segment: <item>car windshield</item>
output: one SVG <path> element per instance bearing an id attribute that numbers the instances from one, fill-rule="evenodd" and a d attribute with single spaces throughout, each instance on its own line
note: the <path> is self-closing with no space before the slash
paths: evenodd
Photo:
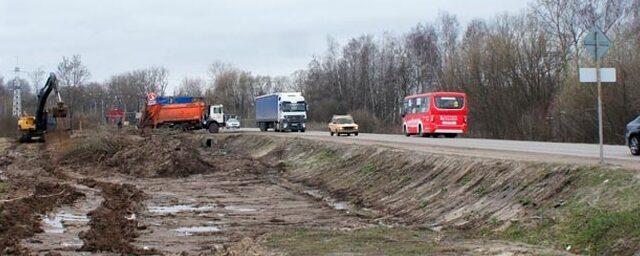
<path id="1" fill-rule="evenodd" d="M 306 103 L 304 102 L 293 103 L 289 102 L 283 102 L 282 105 L 282 111 L 285 112 L 297 112 L 306 111 Z"/>
<path id="2" fill-rule="evenodd" d="M 334 123 L 339 124 L 353 124 L 354 122 L 352 118 L 336 118 L 335 120 L 334 118 Z"/>
<path id="3" fill-rule="evenodd" d="M 435 97 L 435 104 L 437 108 L 442 109 L 462 109 L 464 105 L 464 98 L 462 97 Z"/>

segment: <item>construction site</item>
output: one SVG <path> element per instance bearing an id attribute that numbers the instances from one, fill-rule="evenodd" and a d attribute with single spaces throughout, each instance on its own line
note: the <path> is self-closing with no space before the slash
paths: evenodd
<path id="1" fill-rule="evenodd" d="M 14 139 L 0 138 L 0 255 L 386 255 L 634 255 L 640 247 L 638 200 L 640 196 L 640 175 L 632 169 L 598 167 L 576 164 L 508 160 L 459 154 L 428 153 L 377 145 L 362 145 L 324 141 L 288 135 L 270 136 L 254 132 L 235 132 L 214 134 L 160 129 L 142 135 L 135 129 L 102 128 L 62 139 L 49 139 L 43 144 L 18 144 Z"/>
<path id="2" fill-rule="evenodd" d="M 258 1 L 0 1 L 0 100 L 0 255 L 74 256 L 101 255 L 327 256 L 384 255 L 609 255 L 640 256 L 640 0 L 548 0 Z"/>

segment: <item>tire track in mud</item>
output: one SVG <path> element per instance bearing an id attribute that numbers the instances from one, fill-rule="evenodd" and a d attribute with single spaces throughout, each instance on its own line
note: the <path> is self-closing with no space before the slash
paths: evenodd
<path id="1" fill-rule="evenodd" d="M 253 173 L 237 169 L 229 171 L 221 171 L 213 174 L 199 175 L 176 179 L 137 180 L 137 184 L 151 196 L 146 202 L 147 208 L 140 216 L 141 222 L 146 228 L 136 240 L 135 245 L 142 248 L 153 248 L 166 253 L 219 253 L 238 243 L 245 243 L 249 240 L 255 240 L 265 234 L 280 230 L 302 228 L 347 230 L 368 226 L 366 222 L 352 214 L 332 208 L 323 202 L 275 183 L 268 178 L 275 174 Z"/>
<path id="2" fill-rule="evenodd" d="M 21 245 L 28 248 L 35 253 L 58 253 L 66 255 L 79 255 L 83 253 L 77 251 L 84 245 L 84 241 L 80 240 L 79 234 L 88 230 L 89 216 L 89 212 L 95 209 L 102 203 L 103 199 L 99 194 L 100 190 L 82 185 L 74 184 L 74 188 L 85 195 L 84 199 L 76 201 L 75 204 L 59 207 L 42 216 L 40 224 L 44 232 L 35 234 L 33 237 L 22 240 Z"/>
<path id="3" fill-rule="evenodd" d="M 52 183 L 40 183 L 36 185 L 35 190 L 32 195 L 5 200 L 0 203 L 0 254 L 4 255 L 11 254 L 28 254 L 30 250 L 20 244 L 20 240 L 30 237 L 39 232 L 43 232 L 40 222 L 41 215 L 45 214 L 53 209 L 58 205 L 63 205 L 70 204 L 84 196 L 84 195 L 68 185 L 63 185 Z"/>
<path id="4" fill-rule="evenodd" d="M 90 187 L 99 187 L 104 200 L 99 206 L 88 214 L 91 219 L 89 223 L 89 230 L 81 232 L 79 236 L 84 242 L 83 246 L 78 250 L 96 252 L 104 251 L 125 254 L 146 255 L 158 253 L 153 250 L 147 250 L 136 247 L 130 244 L 138 234 L 138 225 L 137 214 L 143 206 L 139 203 L 147 196 L 141 190 L 137 189 L 135 185 L 125 183 L 119 184 L 104 182 L 99 182 L 92 179 L 85 179 L 80 182 Z"/>

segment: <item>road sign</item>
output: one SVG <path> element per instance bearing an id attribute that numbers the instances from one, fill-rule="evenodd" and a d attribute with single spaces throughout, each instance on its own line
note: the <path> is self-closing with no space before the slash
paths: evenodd
<path id="1" fill-rule="evenodd" d="M 609 39 L 599 27 L 594 26 L 582 41 L 589 54 L 593 56 L 596 65 L 595 69 L 580 69 L 580 78 L 581 82 L 590 82 L 594 80 L 597 84 L 597 89 L 598 93 L 597 98 L 598 122 L 599 148 L 600 164 L 604 164 L 603 132 L 602 107 L 602 90 L 603 74 L 601 71 L 601 59 L 606 53 L 611 43 Z M 611 75 L 610 70 L 603 73 L 608 77 L 604 77 L 604 78 L 615 82 L 615 69 Z M 592 79 L 594 75 L 596 79 Z"/>
<path id="2" fill-rule="evenodd" d="M 598 82 L 597 79 L 597 68 L 579 68 L 579 73 L 580 83 L 594 83 Z M 610 83 L 616 82 L 616 68 L 600 68 L 600 74 L 601 82 L 605 82 Z"/>
<path id="3" fill-rule="evenodd" d="M 604 32 L 598 27 L 594 26 L 588 34 L 584 37 L 583 43 L 588 53 L 595 59 L 601 59 L 607 52 L 611 44 L 611 42 Z"/>

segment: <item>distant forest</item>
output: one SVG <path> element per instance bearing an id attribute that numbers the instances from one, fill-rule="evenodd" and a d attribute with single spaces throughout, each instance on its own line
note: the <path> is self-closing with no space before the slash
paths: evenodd
<path id="1" fill-rule="evenodd" d="M 594 84 L 579 84 L 578 67 L 593 67 L 594 63 L 582 46 L 582 39 L 593 25 L 601 27 L 614 43 L 601 65 L 617 69 L 617 83 L 604 85 L 604 107 L 605 143 L 622 144 L 626 124 L 640 113 L 640 0 L 536 0 L 519 13 L 500 14 L 490 19 L 475 19 L 462 26 L 455 14 L 441 13 L 437 19 L 417 24 L 405 34 L 359 35 L 342 45 L 329 37 L 327 50 L 311 59 L 306 67 L 288 76 L 276 77 L 256 75 L 221 62 L 211 64 L 206 79 L 185 77 L 175 92 L 167 92 L 169 70 L 163 67 L 153 67 L 117 74 L 103 82 L 92 82 L 89 70 L 82 63 L 80 56 L 64 57 L 55 71 L 62 83 L 62 95 L 74 114 L 74 124 L 82 121 L 85 126 L 100 124 L 106 108 L 120 107 L 131 113 L 139 110 L 146 92 L 204 97 L 208 103 L 224 104 L 227 112 L 239 115 L 246 125 L 253 125 L 254 96 L 277 91 L 302 91 L 310 107 L 309 116 L 310 122 L 327 122 L 332 114 L 351 113 L 364 130 L 372 132 L 399 133 L 401 129 L 401 103 L 404 96 L 416 93 L 442 90 L 467 92 L 469 99 L 469 112 L 470 137 L 594 143 L 597 139 L 596 88 Z M 27 113 L 33 113 L 35 104 L 34 90 L 47 79 L 44 71 L 38 69 L 16 82 L 6 74 L 0 78 L 0 135 L 13 135 L 16 131 L 16 121 L 11 116 L 12 92 L 8 86 L 15 83 L 23 87 L 23 104 Z"/>

